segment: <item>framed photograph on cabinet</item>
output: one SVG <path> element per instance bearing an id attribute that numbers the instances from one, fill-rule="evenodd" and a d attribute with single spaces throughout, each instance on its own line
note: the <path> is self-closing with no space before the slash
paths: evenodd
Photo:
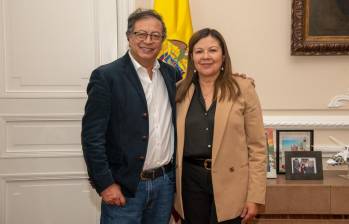
<path id="1" fill-rule="evenodd" d="M 265 128 L 266 144 L 267 163 L 267 178 L 275 178 L 277 177 L 276 170 L 276 157 L 274 140 L 275 138 L 275 129 L 271 128 Z"/>
<path id="2" fill-rule="evenodd" d="M 276 170 L 278 174 L 286 173 L 285 172 L 286 167 L 285 162 L 285 152 L 288 151 L 313 151 L 313 139 L 314 133 L 313 135 L 313 130 L 277 130 L 276 133 Z"/>
<path id="3" fill-rule="evenodd" d="M 349 55 L 349 0 L 293 0 L 292 7 L 292 27 L 291 50 L 291 55 L 306 55 L 304 56 L 313 55 Z"/>
<path id="4" fill-rule="evenodd" d="M 285 151 L 286 169 L 286 180 L 314 180 L 318 179 L 319 180 L 323 179 L 322 156 L 322 151 Z"/>

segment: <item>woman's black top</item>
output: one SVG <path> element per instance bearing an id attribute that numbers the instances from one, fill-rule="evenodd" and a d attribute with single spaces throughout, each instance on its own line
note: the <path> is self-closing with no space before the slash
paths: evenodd
<path id="1" fill-rule="evenodd" d="M 194 79 L 193 82 L 195 85 L 195 90 L 187 113 L 185 123 L 185 133 L 184 150 L 183 154 L 184 158 L 211 158 L 211 154 L 213 138 L 214 126 L 214 119 L 216 107 L 216 100 L 212 102 L 210 108 L 206 111 L 205 103 L 198 80 Z"/>

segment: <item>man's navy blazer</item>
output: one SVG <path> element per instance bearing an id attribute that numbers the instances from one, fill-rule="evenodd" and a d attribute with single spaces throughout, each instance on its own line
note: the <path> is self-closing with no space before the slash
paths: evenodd
<path id="1" fill-rule="evenodd" d="M 87 89 L 88 97 L 85 108 L 85 113 L 82 120 L 82 146 L 84 155 L 91 184 L 95 187 L 96 191 L 100 193 L 109 186 L 114 183 L 119 184 L 125 196 L 133 197 L 139 181 L 147 150 L 149 131 L 149 124 L 147 104 L 143 89 L 137 73 L 132 63 L 128 53 L 126 53 L 123 57 L 109 64 L 100 67 L 93 71 Z M 169 99 L 172 109 L 172 120 L 175 128 L 176 123 L 175 100 L 176 82 L 179 76 L 177 71 L 171 66 L 160 61 L 160 70 L 167 88 Z"/>

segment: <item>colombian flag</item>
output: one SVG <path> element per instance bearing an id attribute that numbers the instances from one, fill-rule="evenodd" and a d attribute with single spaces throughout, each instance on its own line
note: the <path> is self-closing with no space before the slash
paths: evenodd
<path id="1" fill-rule="evenodd" d="M 179 71 L 184 78 L 187 66 L 187 48 L 189 40 L 192 34 L 192 27 L 190 11 L 189 4 L 189 0 L 154 0 L 154 9 L 162 16 L 167 28 L 167 39 L 163 42 L 163 46 L 161 51 L 159 55 L 159 59 L 174 66 Z"/>

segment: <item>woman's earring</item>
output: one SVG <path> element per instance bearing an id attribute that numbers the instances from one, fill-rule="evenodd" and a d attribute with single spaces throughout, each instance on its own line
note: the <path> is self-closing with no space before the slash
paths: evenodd
<path id="1" fill-rule="evenodd" d="M 198 73 L 197 72 L 196 68 L 195 70 L 194 68 L 194 74 Z"/>
<path id="2" fill-rule="evenodd" d="M 224 67 L 222 65 L 221 70 L 222 71 L 224 71 Z"/>

